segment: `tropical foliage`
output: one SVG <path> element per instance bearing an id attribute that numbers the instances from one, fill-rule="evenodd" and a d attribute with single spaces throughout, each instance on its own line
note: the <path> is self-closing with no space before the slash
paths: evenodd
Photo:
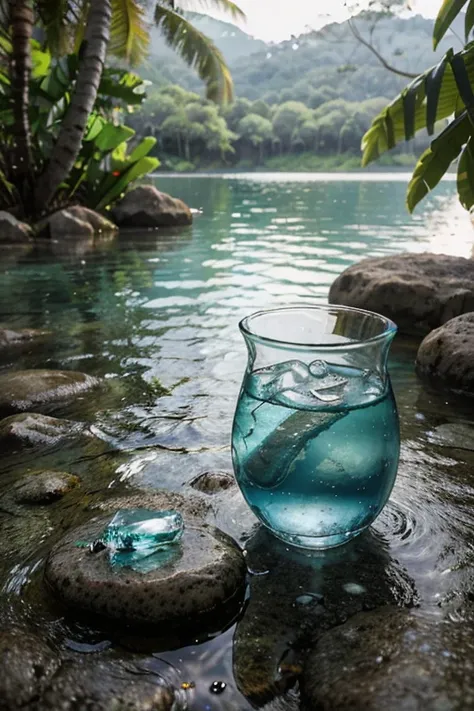
<path id="1" fill-rule="evenodd" d="M 410 211 L 436 186 L 453 162 L 459 158 L 457 177 L 458 196 L 463 206 L 467 209 L 474 207 L 474 42 L 467 42 L 474 24 L 474 0 L 444 0 L 435 23 L 433 38 L 433 44 L 435 49 L 461 11 L 466 5 L 465 24 L 466 47 L 459 53 L 449 49 L 437 64 L 419 75 L 376 117 L 363 139 L 363 163 L 367 164 L 402 141 L 411 139 L 420 129 L 426 129 L 429 135 L 433 134 L 436 121 L 450 119 L 449 124 L 432 142 L 429 148 L 421 155 L 408 188 L 407 204 Z"/>
<path id="2" fill-rule="evenodd" d="M 131 105 L 140 104 L 144 97 L 144 82 L 136 75 L 118 68 L 105 68 L 106 53 L 132 65 L 140 63 L 147 54 L 150 37 L 145 10 L 139 0 L 105 0 L 95 3 L 83 0 L 0 0 L 0 115 L 3 119 L 0 134 L 0 208 L 13 209 L 27 217 L 37 217 L 59 199 L 84 201 L 91 207 L 104 208 L 120 196 L 129 183 L 157 167 L 158 161 L 148 155 L 155 142 L 150 136 L 128 151 L 127 143 L 135 134 L 134 130 L 123 125 L 123 112 Z M 208 98 L 225 102 L 231 100 L 233 88 L 229 72 L 220 51 L 182 15 L 175 9 L 172 0 L 161 0 L 155 6 L 155 19 L 167 42 L 205 80 Z M 213 4 L 237 17 L 243 14 L 231 0 L 212 0 Z"/>
<path id="3" fill-rule="evenodd" d="M 139 136 L 152 135 L 157 141 L 152 153 L 161 161 L 163 168 L 178 170 L 188 170 L 238 165 L 243 167 L 272 165 L 276 170 L 293 163 L 298 170 L 298 158 L 306 154 L 316 155 L 323 161 L 330 157 L 337 157 L 339 165 L 344 165 L 349 157 L 353 156 L 358 161 L 361 137 L 369 127 L 373 117 L 387 102 L 386 98 L 380 97 L 363 101 L 348 101 L 338 98 L 335 88 L 327 87 L 321 93 L 322 102 L 315 109 L 299 101 L 287 101 L 280 104 L 269 104 L 261 99 L 252 101 L 242 97 L 226 107 L 220 107 L 199 96 L 176 85 L 168 85 L 162 89 L 151 91 L 147 101 L 137 108 L 129 120 Z M 411 145 L 403 151 L 411 157 L 411 164 L 415 159 L 414 148 L 422 149 L 427 145 L 420 142 L 415 146 Z"/>

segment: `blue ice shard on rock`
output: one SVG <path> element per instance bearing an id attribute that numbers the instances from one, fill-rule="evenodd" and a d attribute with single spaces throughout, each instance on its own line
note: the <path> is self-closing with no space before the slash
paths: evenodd
<path id="1" fill-rule="evenodd" d="M 165 510 L 157 511 L 145 509 L 118 510 L 102 534 L 101 541 L 109 550 L 111 563 L 121 566 L 131 567 L 137 569 L 136 564 L 143 559 L 161 551 L 163 552 L 181 539 L 184 528 L 184 523 L 181 514 L 174 510 Z M 160 560 L 167 560 L 170 556 L 162 556 L 157 558 L 157 568 Z"/>

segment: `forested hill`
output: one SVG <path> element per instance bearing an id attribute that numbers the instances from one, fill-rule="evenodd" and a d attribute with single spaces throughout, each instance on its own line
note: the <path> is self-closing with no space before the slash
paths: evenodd
<path id="1" fill-rule="evenodd" d="M 387 71 L 367 48 L 355 39 L 347 22 L 331 24 L 322 29 L 279 44 L 268 44 L 251 37 L 236 26 L 195 13 L 190 16 L 194 24 L 212 39 L 224 54 L 232 72 L 237 96 L 252 99 L 264 98 L 269 104 L 296 99 L 310 105 L 311 92 L 328 85 L 337 90 L 338 97 L 353 101 L 358 101 L 379 96 L 392 96 L 409 81 Z M 419 16 L 403 19 L 391 16 L 375 18 L 373 14 L 363 13 L 354 21 L 357 29 L 365 39 L 369 39 L 389 63 L 400 70 L 415 73 L 433 65 L 449 47 L 461 48 L 460 40 L 453 34 L 446 36 L 435 54 L 432 49 L 433 21 Z M 156 29 L 153 34 L 152 51 L 146 70 L 147 75 L 157 84 L 175 83 L 202 94 L 202 86 L 192 71 L 167 48 L 159 33 Z M 463 37 L 463 17 L 458 17 L 454 28 L 459 37 Z"/>
<path id="2" fill-rule="evenodd" d="M 273 170 L 313 170 L 360 166 L 360 143 L 373 118 L 409 81 L 383 67 L 371 51 L 355 38 L 348 23 L 334 24 L 278 44 L 267 44 L 250 36 L 231 24 L 220 22 L 195 13 L 189 19 L 203 32 L 207 34 L 222 51 L 230 67 L 235 85 L 235 104 L 225 107 L 219 107 L 205 100 L 203 86 L 197 77 L 164 43 L 157 29 L 153 34 L 152 55 L 140 73 L 151 82 L 148 101 L 129 119 L 139 135 L 152 135 L 157 138 L 156 153 L 164 168 L 179 170 L 264 167 Z M 365 13 L 354 20 L 356 32 L 375 47 L 389 64 L 401 71 L 416 73 L 436 63 L 449 47 L 460 49 L 461 41 L 454 33 L 445 37 L 436 53 L 432 51 L 433 21 L 419 16 L 403 19 Z M 421 134 L 412 144 L 399 146 L 384 160 L 386 164 L 414 164 L 416 157 L 428 144 L 428 138 Z M 459 36 L 463 33 L 463 16 L 459 21 Z"/>

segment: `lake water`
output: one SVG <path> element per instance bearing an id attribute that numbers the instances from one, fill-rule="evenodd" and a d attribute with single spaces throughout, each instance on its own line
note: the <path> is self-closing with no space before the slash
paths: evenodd
<path id="1" fill-rule="evenodd" d="M 402 174 L 334 175 L 253 175 L 156 177 L 158 188 L 180 197 L 198 211 L 192 228 L 120 237 L 114 244 L 88 252 L 58 245 L 52 251 L 3 262 L 0 279 L 0 323 L 14 326 L 52 329 L 53 336 L 41 349 L 1 355 L 0 368 L 67 368 L 107 378 L 112 394 L 96 401 L 90 398 L 54 415 L 90 420 L 122 458 L 97 472 L 95 483 L 84 474 L 91 498 L 106 489 L 130 486 L 179 490 L 197 474 L 212 469 L 230 470 L 230 430 L 246 355 L 236 324 L 252 310 L 300 301 L 325 303 L 331 282 L 347 266 L 367 256 L 426 251 L 471 256 L 474 232 L 468 216 L 457 203 L 453 181 L 445 181 L 412 217 L 404 207 L 407 176 Z M 471 533 L 474 529 L 474 481 L 466 473 L 472 464 L 471 451 L 446 449 L 436 433 L 439 425 L 473 423 L 472 413 L 448 397 L 425 392 L 413 373 L 416 344 L 398 339 L 393 350 L 391 370 L 402 421 L 402 469 L 391 500 L 376 526 L 388 560 L 396 559 L 409 574 L 426 614 L 439 614 L 440 602 L 446 600 L 452 620 L 465 619 L 462 596 L 472 556 Z M 38 602 L 42 561 L 50 546 L 50 538 L 30 536 L 21 549 L 13 543 L 21 534 L 12 532 L 13 550 L 0 564 L 3 617 L 33 620 L 58 644 L 78 650 L 105 640 L 103 631 L 91 631 Z M 232 649 L 234 626 L 208 640 L 161 646 L 153 651 L 180 681 L 193 677 L 199 681 L 190 709 L 249 709 Z M 5 492 L 20 470 L 35 468 L 43 463 L 27 454 L 0 462 L 0 494 Z M 94 471 L 94 460 L 62 460 L 59 452 L 54 465 L 80 473 Z M 226 680 L 225 702 L 207 695 L 208 684 L 216 678 Z M 228 521 L 227 530 L 240 536 L 238 523 Z M 57 506 L 63 526 L 69 510 Z M 52 541 L 60 524 L 51 525 Z"/>

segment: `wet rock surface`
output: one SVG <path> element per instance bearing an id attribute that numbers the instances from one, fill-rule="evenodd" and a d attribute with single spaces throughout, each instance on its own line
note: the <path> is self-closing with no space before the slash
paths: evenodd
<path id="1" fill-rule="evenodd" d="M 387 607 L 370 612 L 362 612 L 345 623 L 321 636 L 305 665 L 302 688 L 304 701 L 303 708 L 309 711 L 346 711 L 350 709 L 364 709 L 368 711 L 467 711 L 474 708 L 474 638 L 470 625 L 454 624 L 423 618 L 409 611 L 391 607 Z"/>
<path id="2" fill-rule="evenodd" d="M 45 340 L 52 333 L 46 330 L 36 329 L 15 329 L 0 327 L 0 350 L 29 346 Z"/>
<path id="3" fill-rule="evenodd" d="M 111 567 L 107 549 L 94 554 L 76 545 L 78 541 L 92 542 L 99 537 L 111 518 L 103 516 L 71 532 L 53 549 L 46 564 L 45 577 L 47 582 L 67 605 L 111 618 L 138 623 L 185 623 L 222 606 L 232 598 L 243 586 L 246 570 L 244 559 L 238 547 L 224 534 L 185 515 L 185 531 L 180 542 L 157 560 L 157 567 L 147 572 L 136 572 L 129 568 Z"/>
<path id="4" fill-rule="evenodd" d="M 13 501 L 20 504 L 40 505 L 48 504 L 61 498 L 79 484 L 79 478 L 66 472 L 52 471 L 38 471 L 23 477 L 19 480 L 11 490 L 10 495 Z"/>
<path id="5" fill-rule="evenodd" d="M 193 218 L 190 208 L 181 200 L 159 191 L 153 186 L 146 185 L 134 188 L 128 192 L 112 211 L 112 217 L 119 227 L 153 228 L 162 227 L 182 226 L 192 224 Z"/>
<path id="6" fill-rule="evenodd" d="M 33 239 L 33 232 L 31 227 L 27 224 L 18 220 L 18 219 L 11 214 L 5 211 L 0 211 L 0 245 L 13 245 L 27 243 L 31 242 Z"/>
<path id="7" fill-rule="evenodd" d="M 91 434 L 85 424 L 68 420 L 59 419 L 36 413 L 28 412 L 10 416 L 0 420 L 0 444 L 5 448 L 31 447 L 38 446 L 54 446 L 62 441 L 82 437 L 86 437 Z"/>
<path id="8" fill-rule="evenodd" d="M 41 236 L 45 236 L 55 240 L 62 240 L 70 238 L 80 238 L 87 239 L 91 238 L 95 235 L 103 233 L 113 233 L 117 231 L 117 227 L 109 220 L 100 214 L 88 208 L 81 206 L 72 206 L 65 209 L 57 211 L 39 224 L 37 228 Z"/>
<path id="9" fill-rule="evenodd" d="M 15 709 L 30 708 L 29 704 L 37 699 L 59 667 L 60 662 L 58 657 L 51 647 L 34 634 L 20 628 L 14 628 L 0 629 L 0 711 L 11 711 Z"/>
<path id="10" fill-rule="evenodd" d="M 462 394 L 474 396 L 474 312 L 470 312 L 452 319 L 430 333 L 422 342 L 417 353 L 416 366 L 419 375 L 429 379 L 432 384 Z"/>
<path id="11" fill-rule="evenodd" d="M 418 254 L 405 253 L 388 257 L 366 259 L 346 269 L 334 282 L 329 292 L 329 302 L 375 311 L 395 320 L 402 334 L 424 335 L 456 316 L 474 310 L 474 260 L 451 256 L 426 253 Z"/>
<path id="12" fill-rule="evenodd" d="M 226 472 L 206 472 L 197 476 L 190 482 L 190 486 L 194 489 L 208 495 L 213 495 L 221 492 L 236 486 L 236 482 L 234 477 Z"/>
<path id="13" fill-rule="evenodd" d="M 299 672 L 304 648 L 313 635 L 338 625 L 362 610 L 389 604 L 412 606 L 417 602 L 413 582 L 407 572 L 388 556 L 383 544 L 370 531 L 342 548 L 328 551 L 321 555 L 290 549 L 260 529 L 246 548 L 246 559 L 250 575 L 250 599 L 244 616 L 237 626 L 234 641 L 234 672 L 238 686 L 242 693 L 256 703 L 262 703 L 284 691 Z"/>
<path id="14" fill-rule="evenodd" d="M 174 693 L 159 677 L 155 677 L 130 662 L 126 664 L 111 660 L 72 658 L 63 662 L 59 670 L 43 693 L 35 711 L 48 711 L 52 709 L 64 711 L 90 710 L 96 711 L 185 711 L 185 706 L 179 702 Z"/>
<path id="15" fill-rule="evenodd" d="M 430 442 L 439 446 L 470 451 L 474 451 L 474 427 L 470 425 L 462 423 L 445 423 L 436 427 L 428 434 Z"/>
<path id="16" fill-rule="evenodd" d="M 26 370 L 22 371 L 13 371 L 0 375 L 0 415 L 7 415 L 33 409 L 57 402 L 66 402 L 81 396 L 99 385 L 100 381 L 98 379 L 80 372 L 55 370 Z"/>

